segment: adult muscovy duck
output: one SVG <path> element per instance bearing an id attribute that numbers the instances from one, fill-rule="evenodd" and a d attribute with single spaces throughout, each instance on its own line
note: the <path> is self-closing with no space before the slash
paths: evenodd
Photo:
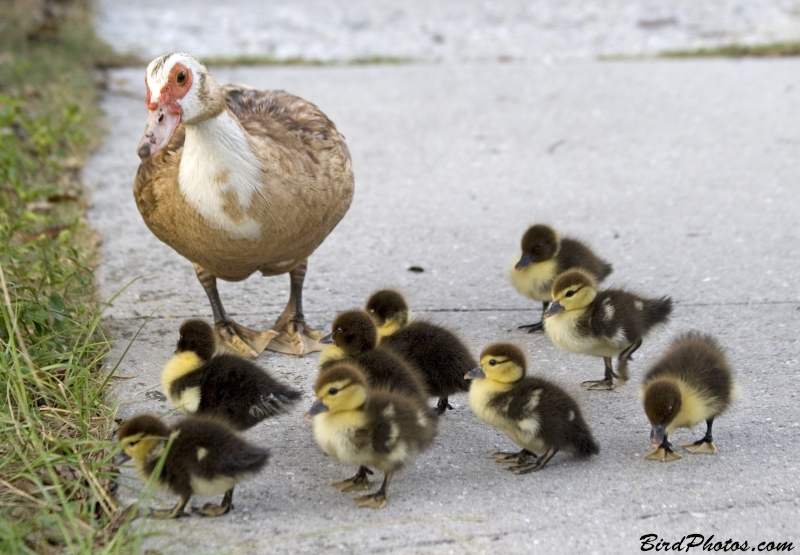
<path id="1" fill-rule="evenodd" d="M 134 197 L 145 223 L 156 236 L 194 264 L 196 274 L 209 299 L 223 348 L 254 357 L 265 348 L 295 355 L 321 350 L 317 340 L 324 335 L 306 326 L 302 308 L 302 290 L 308 258 L 339 222 L 350 206 L 355 186 L 350 155 L 344 139 L 333 124 L 315 105 L 283 91 L 265 91 L 232 85 L 220 86 L 201 62 L 186 53 L 172 53 L 151 61 L 145 76 L 147 115 L 146 131 L 136 150 L 141 160 L 134 186 Z M 242 281 L 257 271 L 270 276 L 289 272 L 291 283 L 289 302 L 271 330 L 259 332 L 240 326 L 226 314 L 219 296 L 215 280 Z"/>

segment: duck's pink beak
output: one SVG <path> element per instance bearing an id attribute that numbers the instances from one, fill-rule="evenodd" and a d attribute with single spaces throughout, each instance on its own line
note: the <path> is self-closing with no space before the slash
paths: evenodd
<path id="1" fill-rule="evenodd" d="M 162 149 L 167 145 L 173 133 L 181 121 L 181 114 L 170 111 L 167 104 L 161 104 L 153 109 L 148 109 L 148 113 L 145 132 L 137 147 L 137 153 L 142 161 L 146 161 Z"/>

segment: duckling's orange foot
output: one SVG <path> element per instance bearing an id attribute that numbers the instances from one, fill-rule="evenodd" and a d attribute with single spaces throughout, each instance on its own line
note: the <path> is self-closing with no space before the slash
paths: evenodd
<path id="1" fill-rule="evenodd" d="M 666 449 L 663 447 L 659 447 L 646 455 L 645 458 L 647 460 L 654 460 L 664 462 L 668 462 L 682 458 L 682 456 L 675 452 L 670 449 Z"/>
<path id="2" fill-rule="evenodd" d="M 519 326 L 518 329 L 526 330 L 529 333 L 533 333 L 543 331 L 543 322 L 540 322 L 532 324 Z"/>
<path id="3" fill-rule="evenodd" d="M 331 485 L 343 492 L 358 491 L 368 491 L 370 487 L 370 483 L 366 474 L 358 474 L 349 479 L 331 483 Z"/>
<path id="4" fill-rule="evenodd" d="M 607 378 L 599 381 L 585 381 L 581 383 L 582 387 L 588 390 L 605 391 L 610 391 L 616 389 L 612 378 Z"/>
<path id="5" fill-rule="evenodd" d="M 503 452 L 497 452 L 493 453 L 496 462 L 503 464 L 509 464 L 520 465 L 533 459 L 534 463 L 538 457 L 535 454 L 526 450 L 523 450 L 515 453 Z"/>
<path id="6" fill-rule="evenodd" d="M 374 494 L 366 495 L 355 498 L 356 505 L 361 508 L 369 508 L 380 509 L 386 507 L 387 501 L 385 493 L 378 492 Z"/>
<path id="7" fill-rule="evenodd" d="M 277 334 L 277 332 L 270 330 L 262 332 L 258 332 L 244 327 L 232 321 L 225 323 L 219 323 L 215 324 L 215 329 L 218 339 L 218 351 L 231 353 L 248 358 L 256 358 L 265 348 Z"/>
<path id="8" fill-rule="evenodd" d="M 454 407 L 448 402 L 448 397 L 441 397 L 438 402 L 435 411 L 440 416 L 444 414 L 448 409 L 453 411 Z"/>
<path id="9" fill-rule="evenodd" d="M 507 468 L 515 474 L 526 474 L 532 472 L 538 471 L 546 465 L 539 460 L 535 460 L 534 462 L 516 465 Z"/>
<path id="10" fill-rule="evenodd" d="M 193 508 L 192 511 L 194 514 L 198 514 L 202 516 L 213 517 L 224 515 L 230 511 L 233 505 L 228 504 L 216 505 L 212 503 L 207 503 L 200 508 Z"/>
<path id="11" fill-rule="evenodd" d="M 276 336 L 271 340 L 267 346 L 268 350 L 286 354 L 291 354 L 297 356 L 302 356 L 309 353 L 322 351 L 325 346 L 318 341 L 325 335 L 308 327 L 302 322 L 290 321 L 282 326 L 277 326 L 272 330 Z"/>
<path id="12" fill-rule="evenodd" d="M 683 446 L 687 451 L 693 454 L 716 454 L 717 449 L 713 441 L 706 441 L 702 439 L 698 441 L 690 444 L 684 445 Z"/>

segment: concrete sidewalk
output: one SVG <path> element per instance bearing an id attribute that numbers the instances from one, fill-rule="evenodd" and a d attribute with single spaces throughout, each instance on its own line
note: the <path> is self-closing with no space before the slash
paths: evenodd
<path id="1" fill-rule="evenodd" d="M 312 402 L 317 354 L 298 359 L 266 352 L 259 360 L 270 372 L 304 389 L 306 396 L 293 413 L 266 422 L 247 433 L 250 439 L 273 449 L 268 469 L 236 489 L 233 512 L 220 518 L 143 523 L 166 534 L 152 542 L 166 553 L 413 553 L 638 553 L 641 535 L 654 534 L 673 543 L 692 533 L 744 542 L 799 542 L 798 462 L 793 447 L 800 434 L 798 383 L 800 376 L 800 232 L 796 221 L 800 210 L 800 60 L 781 61 L 667 61 L 499 65 L 213 69 L 216 79 L 290 91 L 316 103 L 347 137 L 356 173 L 356 196 L 349 213 L 311 259 L 304 291 L 308 324 L 325 329 L 338 311 L 360 307 L 371 292 L 386 285 L 404 290 L 417 316 L 430 316 L 459 332 L 476 354 L 491 341 L 515 341 L 527 350 L 532 371 L 556 379 L 579 401 L 601 447 L 600 456 L 584 462 L 559 453 L 542 472 L 518 477 L 498 467 L 489 454 L 514 445 L 471 415 L 464 395 L 453 398 L 456 409 L 442 418 L 436 444 L 394 479 L 386 510 L 357 509 L 350 498 L 327 485 L 354 472 L 321 453 L 302 414 Z M 103 296 L 109 297 L 137 277 L 106 312 L 118 332 L 117 354 L 144 324 L 119 369 L 131 379 L 117 380 L 121 417 L 168 409 L 158 386 L 161 366 L 170 356 L 183 318 L 212 316 L 191 265 L 148 232 L 132 200 L 132 182 L 139 161 L 134 150 L 144 128 L 143 68 L 115 71 L 102 107 L 108 112 L 110 133 L 84 174 L 94 194 L 90 222 L 103 233 L 103 262 L 97 274 Z M 645 340 L 631 367 L 632 382 L 608 394 L 581 390 L 579 381 L 601 377 L 601 360 L 561 352 L 543 335 L 529 335 L 515 329 L 538 318 L 539 306 L 517 295 L 504 276 L 524 230 L 532 222 L 548 222 L 564 233 L 582 237 L 615 266 L 607 285 L 626 285 L 649 295 L 671 295 L 677 303 L 671 323 Z M 647 461 L 649 426 L 637 395 L 640 377 L 677 332 L 695 328 L 716 335 L 727 349 L 744 393 L 714 425 L 717 456 L 688 456 L 669 465 Z M 269 327 L 288 299 L 288 277 L 253 277 L 243 283 L 221 285 L 221 296 L 236 320 L 253 327 Z M 701 428 L 674 434 L 678 445 L 701 436 Z M 425 268 L 423 274 L 406 271 L 412 264 Z M 140 485 L 131 479 L 133 500 Z"/>

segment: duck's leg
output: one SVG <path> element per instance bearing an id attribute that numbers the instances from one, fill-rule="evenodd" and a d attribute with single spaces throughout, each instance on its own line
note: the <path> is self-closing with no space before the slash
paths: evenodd
<path id="1" fill-rule="evenodd" d="M 520 465 L 527 462 L 532 458 L 536 461 L 537 455 L 526 449 L 522 449 L 521 451 L 515 453 L 503 452 L 497 452 L 493 453 L 496 462 L 506 464 L 511 464 Z"/>
<path id="2" fill-rule="evenodd" d="M 233 488 L 232 488 L 225 492 L 221 505 L 216 505 L 212 503 L 207 503 L 201 508 L 193 510 L 193 513 L 211 517 L 225 515 L 232 507 L 232 502 Z"/>
<path id="3" fill-rule="evenodd" d="M 667 434 L 665 434 L 659 447 L 649 453 L 645 457 L 646 460 L 655 460 L 663 462 L 668 462 L 682 458 L 681 455 L 672 450 L 672 445 L 668 440 Z"/>
<path id="4" fill-rule="evenodd" d="M 546 301 L 543 303 L 542 314 L 539 322 L 537 323 L 527 325 L 519 326 L 518 329 L 524 329 L 529 333 L 533 333 L 539 331 L 543 331 L 543 327 L 544 315 L 550 302 Z"/>
<path id="5" fill-rule="evenodd" d="M 516 465 L 509 467 L 509 470 L 516 474 L 522 474 L 537 471 L 543 468 L 558 451 L 556 447 L 552 447 L 547 450 L 543 456 L 538 458 L 534 462 Z"/>
<path id="6" fill-rule="evenodd" d="M 385 473 L 384 480 L 380 488 L 376 493 L 360 496 L 355 499 L 355 501 L 358 507 L 366 507 L 378 509 L 385 507 L 387 503 L 387 492 L 388 484 L 393 474 L 392 470 Z"/>
<path id="7" fill-rule="evenodd" d="M 686 450 L 694 454 L 716 454 L 717 450 L 715 444 L 713 443 L 712 428 L 714 419 L 713 417 L 707 420 L 707 430 L 705 436 L 701 439 L 693 443 L 689 444 L 683 446 Z"/>
<path id="8" fill-rule="evenodd" d="M 149 512 L 150 517 L 162 519 L 171 518 L 177 518 L 185 515 L 184 509 L 190 498 L 190 495 L 182 495 L 176 505 L 171 509 L 154 509 Z"/>
<path id="9" fill-rule="evenodd" d="M 349 479 L 331 483 L 331 485 L 343 492 L 362 490 L 369 490 L 370 484 L 368 476 L 374 473 L 366 467 L 360 466 L 355 476 Z"/>
<path id="10" fill-rule="evenodd" d="M 221 302 L 216 283 L 216 277 L 200 266 L 195 262 L 194 266 L 198 280 L 204 289 L 210 302 L 214 318 L 214 327 L 219 340 L 220 350 L 234 353 L 244 357 L 256 358 L 264 349 L 277 332 L 270 331 L 258 332 L 239 325 L 228 316 Z"/>
<path id="11" fill-rule="evenodd" d="M 453 410 L 453 406 L 449 404 L 447 395 L 442 397 L 440 397 L 435 410 L 438 416 L 443 415 L 447 409 Z"/>
<path id="12" fill-rule="evenodd" d="M 617 371 L 619 379 L 621 385 L 628 381 L 629 377 L 627 369 L 627 362 L 633 360 L 632 355 L 642 344 L 642 338 L 638 338 L 637 340 L 621 352 L 618 358 L 618 366 Z"/>
<path id="13" fill-rule="evenodd" d="M 307 268 L 307 259 L 289 273 L 291 282 L 290 289 L 290 297 L 286 307 L 273 326 L 273 331 L 278 334 L 267 345 L 268 350 L 300 356 L 308 353 L 322 351 L 325 346 L 318 342 L 325 335 L 306 326 L 302 306 L 302 290 Z"/>
<path id="14" fill-rule="evenodd" d="M 605 376 L 603 380 L 597 381 L 585 381 L 581 383 L 581 386 L 589 390 L 598 390 L 602 391 L 613 390 L 615 386 L 614 385 L 613 378 L 618 376 L 613 372 L 612 361 L 611 357 L 604 357 L 605 371 Z"/>

